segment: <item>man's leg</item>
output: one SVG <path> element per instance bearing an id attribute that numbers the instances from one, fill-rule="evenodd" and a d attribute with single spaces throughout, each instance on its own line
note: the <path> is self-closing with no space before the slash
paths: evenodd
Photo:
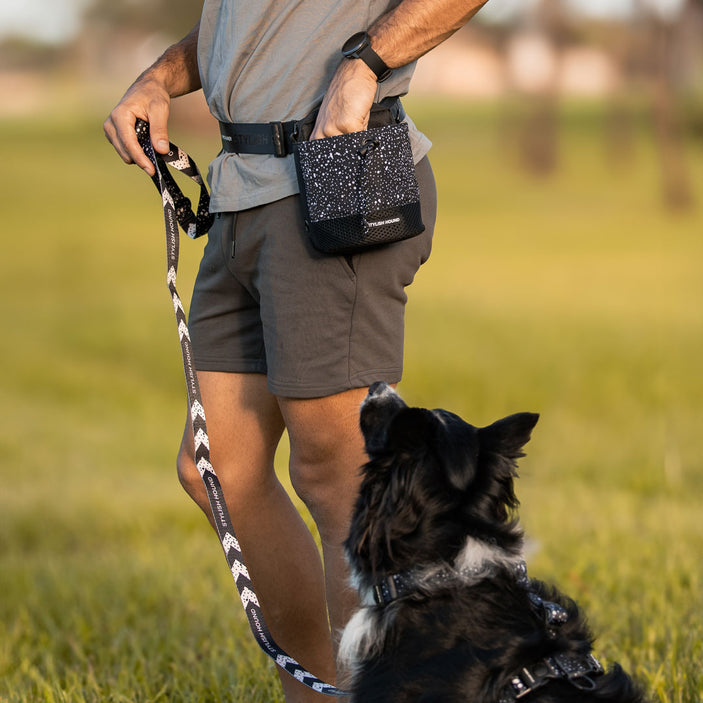
<path id="1" fill-rule="evenodd" d="M 342 630 L 357 604 L 357 595 L 348 584 L 346 563 L 343 550 L 343 543 L 347 536 L 351 514 L 356 498 L 361 475 L 360 469 L 366 458 L 358 421 L 359 407 L 367 392 L 367 388 L 358 388 L 323 398 L 309 399 L 279 398 L 280 407 L 289 433 L 291 446 L 290 468 L 292 485 L 310 511 L 320 533 L 323 551 L 328 606 L 333 639 L 336 645 Z"/>
<path id="2" fill-rule="evenodd" d="M 198 376 L 206 414 L 213 466 L 218 476 L 247 567 L 270 629 L 278 644 L 310 671 L 327 682 L 334 681 L 335 671 L 326 610 L 324 580 L 318 550 L 307 527 L 274 474 L 274 455 L 285 425 L 277 401 L 267 390 L 266 377 L 260 374 L 243 374 L 199 372 Z M 193 460 L 193 441 L 191 427 L 187 424 L 178 458 L 178 473 L 184 488 L 212 521 L 206 492 Z M 285 672 L 279 672 L 287 701 L 317 701 L 326 698 L 299 683 Z"/>

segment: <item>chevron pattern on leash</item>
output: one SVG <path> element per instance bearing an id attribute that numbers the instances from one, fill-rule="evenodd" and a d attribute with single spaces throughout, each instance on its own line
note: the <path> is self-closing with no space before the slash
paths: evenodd
<path id="1" fill-rule="evenodd" d="M 231 548 L 233 548 L 240 552 L 240 548 L 238 540 L 231 534 L 227 533 L 222 541 L 223 547 L 226 554 L 228 553 Z"/>

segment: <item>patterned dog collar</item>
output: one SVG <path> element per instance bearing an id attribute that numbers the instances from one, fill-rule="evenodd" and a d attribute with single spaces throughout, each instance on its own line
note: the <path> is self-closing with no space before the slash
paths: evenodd
<path id="1" fill-rule="evenodd" d="M 441 568 L 428 572 L 418 569 L 401 572 L 387 576 L 373 586 L 373 595 L 376 605 L 385 606 L 398 599 L 406 596 L 415 591 L 427 589 L 452 583 L 457 580 L 470 581 L 485 577 L 493 573 L 493 567 L 482 565 L 474 568 L 454 569 L 449 567 Z M 525 563 L 521 561 L 511 565 L 517 584 L 527 587 L 528 581 Z"/>

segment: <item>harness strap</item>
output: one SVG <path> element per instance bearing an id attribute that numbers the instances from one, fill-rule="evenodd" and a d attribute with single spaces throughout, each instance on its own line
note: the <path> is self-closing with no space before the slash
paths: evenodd
<path id="1" fill-rule="evenodd" d="M 135 128 L 140 145 L 155 167 L 155 174 L 152 179 L 162 196 L 167 246 L 167 282 L 175 310 L 183 360 L 195 448 L 195 462 L 206 489 L 217 532 L 252 632 L 260 648 L 289 674 L 310 688 L 322 694 L 341 697 L 349 694 L 319 679 L 305 669 L 276 644 L 265 622 L 258 598 L 254 591 L 224 499 L 220 483 L 211 462 L 205 414 L 193 361 L 193 355 L 185 311 L 176 288 L 176 277 L 179 254 L 179 237 L 178 224 L 192 239 L 205 234 L 214 220 L 209 211 L 209 197 L 206 186 L 197 166 L 185 152 L 171 143 L 169 153 L 164 156 L 155 153 L 151 144 L 148 123 L 138 119 Z M 167 164 L 189 176 L 200 188 L 200 199 L 195 215 L 191 210 L 191 203 L 183 194 L 167 168 Z"/>
<path id="2" fill-rule="evenodd" d="M 514 703 L 546 684 L 551 680 L 564 679 L 573 686 L 581 690 L 588 691 L 596 689 L 596 683 L 590 675 L 599 675 L 603 673 L 603 668 L 599 661 L 591 654 L 578 656 L 576 655 L 558 654 L 546 658 L 530 666 L 524 668 L 514 675 L 502 690 L 499 703 Z"/>

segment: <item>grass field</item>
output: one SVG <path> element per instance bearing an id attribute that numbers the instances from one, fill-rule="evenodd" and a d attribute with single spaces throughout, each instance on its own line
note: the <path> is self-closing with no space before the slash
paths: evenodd
<path id="1" fill-rule="evenodd" d="M 585 606 L 599 636 L 597 651 L 607 661 L 618 659 L 642 680 L 656 702 L 697 703 L 703 699 L 703 566 L 703 434 L 699 428 L 703 417 L 703 143 L 690 143 L 688 164 L 699 207 L 674 217 L 661 208 L 657 157 L 645 120 L 637 123 L 631 160 L 616 167 L 606 158 L 600 110 L 574 107 L 566 111 L 560 127 L 560 164 L 555 175 L 535 180 L 519 170 L 502 108 L 417 102 L 412 115 L 434 141 L 433 160 L 441 198 L 434 254 L 411 288 L 407 318 L 406 373 L 401 388 L 410 403 L 451 408 L 478 425 L 522 409 L 541 413 L 517 487 L 532 547 L 530 573 L 559 583 Z M 11 703 L 201 701 L 273 702 L 282 700 L 273 669 L 251 640 L 216 538 L 176 482 L 175 453 L 185 415 L 184 387 L 172 310 L 165 286 L 163 229 L 157 193 L 144 175 L 122 166 L 102 138 L 100 117 L 0 123 L 2 222 L 0 273 L 2 324 L 0 458 L 0 701 Z M 187 294 L 202 244 L 184 241 L 179 289 Z M 214 140 L 181 132 L 172 135 L 205 166 Z M 285 473 L 285 446 L 278 466 Z"/>

